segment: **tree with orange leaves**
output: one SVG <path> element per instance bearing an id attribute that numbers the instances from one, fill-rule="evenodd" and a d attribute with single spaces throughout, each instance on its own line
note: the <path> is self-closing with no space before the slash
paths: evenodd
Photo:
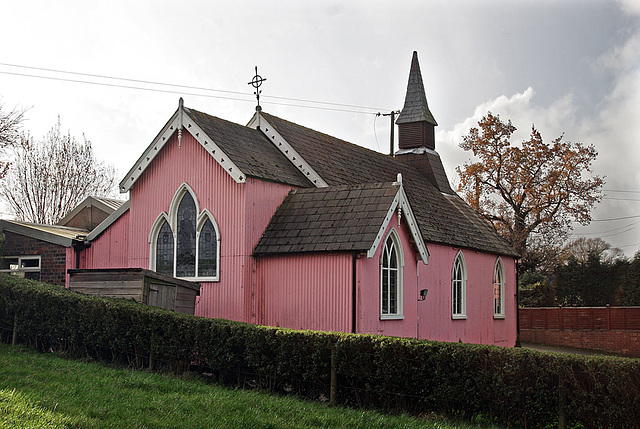
<path id="1" fill-rule="evenodd" d="M 544 142 L 539 132 L 532 126 L 530 137 L 519 145 L 512 145 L 510 139 L 516 129 L 510 121 L 504 122 L 490 112 L 463 138 L 460 148 L 471 151 L 478 161 L 470 161 L 457 168 L 460 179 L 459 192 L 474 209 L 492 223 L 498 232 L 526 259 L 530 236 L 566 237 L 573 221 L 585 225 L 591 221 L 590 211 L 601 199 L 600 189 L 604 183 L 603 178 L 591 174 L 591 164 L 597 156 L 594 146 L 564 141 L 562 135 L 549 144 Z"/>

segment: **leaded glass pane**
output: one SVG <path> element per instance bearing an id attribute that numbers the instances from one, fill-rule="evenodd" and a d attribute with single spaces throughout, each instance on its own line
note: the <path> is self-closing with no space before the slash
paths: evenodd
<path id="1" fill-rule="evenodd" d="M 383 268 L 382 279 L 382 314 L 389 314 L 388 297 L 389 293 L 388 270 L 384 269 Z"/>
<path id="2" fill-rule="evenodd" d="M 198 276 L 205 277 L 215 277 L 217 272 L 217 237 L 216 232 L 211 221 L 208 219 L 203 226 L 199 236 L 198 251 Z"/>
<path id="3" fill-rule="evenodd" d="M 159 232 L 156 244 L 156 272 L 169 276 L 173 276 L 174 241 L 173 234 L 169 225 L 166 221 L 164 221 Z"/>
<path id="4" fill-rule="evenodd" d="M 495 269 L 494 276 L 494 314 L 503 314 L 502 303 L 502 284 L 503 282 L 501 265 L 497 264 Z"/>
<path id="5" fill-rule="evenodd" d="M 390 277 L 389 282 L 389 311 L 392 315 L 397 313 L 397 270 L 391 269 L 389 273 Z M 391 254 L 395 256 L 395 252 Z"/>
<path id="6" fill-rule="evenodd" d="M 176 266 L 176 277 L 195 277 L 196 232 L 196 210 L 195 203 L 191 195 L 187 192 L 182 199 L 178 208 L 177 219 L 177 243 Z"/>
<path id="7" fill-rule="evenodd" d="M 396 270 L 398 266 L 397 259 L 397 253 L 393 244 L 393 241 L 390 241 L 389 245 L 390 251 L 390 262 L 389 266 L 392 268 L 396 268 Z"/>

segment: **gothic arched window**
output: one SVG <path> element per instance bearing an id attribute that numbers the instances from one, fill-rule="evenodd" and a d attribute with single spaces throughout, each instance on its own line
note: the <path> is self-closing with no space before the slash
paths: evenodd
<path id="1" fill-rule="evenodd" d="M 382 252 L 381 267 L 381 318 L 397 318 L 402 316 L 402 268 L 404 264 L 401 246 L 399 238 L 395 230 L 391 230 L 387 238 Z"/>
<path id="2" fill-rule="evenodd" d="M 163 213 L 159 216 L 151 230 L 150 239 L 151 248 L 150 259 L 150 268 L 161 274 L 175 277 L 205 281 L 219 281 L 220 249 L 220 234 L 214 217 L 207 210 L 199 211 L 198 203 L 192 190 L 184 183 L 176 193 L 167 214 Z"/>

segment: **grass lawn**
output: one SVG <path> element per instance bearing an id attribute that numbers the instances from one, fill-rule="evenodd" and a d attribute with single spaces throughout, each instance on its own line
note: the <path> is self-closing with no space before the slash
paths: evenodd
<path id="1" fill-rule="evenodd" d="M 470 428 L 478 425 L 451 423 L 439 418 L 420 419 L 407 416 L 391 416 L 373 412 L 348 409 L 286 397 L 274 396 L 258 392 L 224 388 L 209 384 L 193 376 L 179 377 L 125 369 L 114 369 L 97 363 L 69 360 L 50 354 L 42 354 L 28 349 L 0 344 L 0 427 L 16 428 L 260 428 L 348 427 L 353 428 Z"/>

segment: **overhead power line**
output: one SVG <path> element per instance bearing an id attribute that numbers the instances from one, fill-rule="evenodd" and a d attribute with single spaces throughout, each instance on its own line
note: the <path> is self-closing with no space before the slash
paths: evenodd
<path id="1" fill-rule="evenodd" d="M 102 79 L 118 82 L 128 82 L 136 84 L 149 85 L 172 88 L 181 88 L 189 90 L 202 91 L 250 97 L 252 95 L 242 92 L 170 83 L 97 74 L 30 66 L 5 63 L 0 63 L 0 66 L 10 67 L 43 72 Z M 120 83 L 101 82 L 83 79 L 46 75 L 5 71 L 0 71 L 3 74 L 26 77 L 103 86 L 168 93 L 247 102 L 253 102 L 253 98 L 239 98 L 226 96 L 179 91 L 168 89 L 151 88 L 138 85 L 127 85 Z M 373 114 L 380 110 L 385 110 L 380 108 L 341 103 L 328 102 L 298 98 L 265 95 L 263 98 L 313 104 L 313 106 L 290 103 L 272 102 L 270 104 L 346 112 L 350 113 Z M 360 109 L 369 110 L 372 112 L 366 112 L 350 109 Z"/>
<path id="2" fill-rule="evenodd" d="M 602 189 L 602 191 L 606 192 L 610 192 L 629 193 L 633 193 L 640 194 L 640 190 L 625 190 L 607 189 Z"/>
<path id="3" fill-rule="evenodd" d="M 615 218 L 601 219 L 594 219 L 590 221 L 592 222 L 604 222 L 621 220 L 632 219 L 636 218 L 640 218 L 640 215 L 631 215 L 633 216 L 628 216 Z"/>

